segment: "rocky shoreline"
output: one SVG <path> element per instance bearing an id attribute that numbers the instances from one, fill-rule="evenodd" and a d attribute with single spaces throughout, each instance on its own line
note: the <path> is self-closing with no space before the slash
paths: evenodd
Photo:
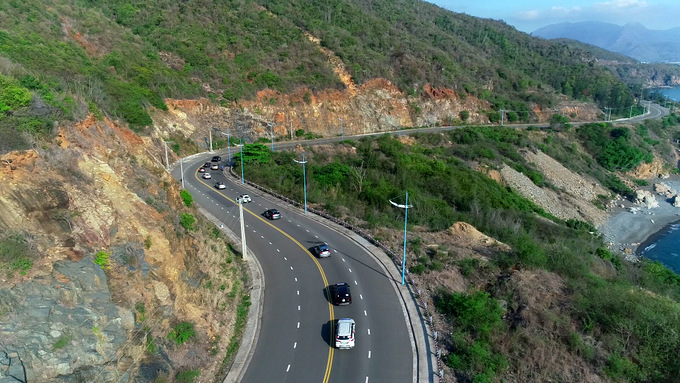
<path id="1" fill-rule="evenodd" d="M 636 202 L 618 199 L 608 211 L 609 217 L 598 229 L 611 250 L 617 250 L 623 252 L 628 260 L 637 260 L 639 251 L 657 240 L 659 236 L 666 232 L 669 226 L 680 221 L 680 207 L 674 206 L 675 195 L 680 188 L 680 176 L 675 175 L 665 179 L 660 179 L 651 186 L 639 188 L 649 196 L 653 196 L 656 201 Z M 660 184 L 666 185 L 669 189 L 665 190 L 653 187 Z"/>

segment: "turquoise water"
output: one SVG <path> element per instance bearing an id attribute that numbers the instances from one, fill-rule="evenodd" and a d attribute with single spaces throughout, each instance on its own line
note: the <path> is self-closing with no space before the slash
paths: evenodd
<path id="1" fill-rule="evenodd" d="M 658 89 L 658 91 L 668 97 L 669 99 L 680 102 L 680 87 L 673 87 L 669 88 L 662 88 Z"/>
<path id="2" fill-rule="evenodd" d="M 647 246 L 638 253 L 640 255 L 653 260 L 657 260 L 676 273 L 680 275 L 680 223 L 676 223 L 671 225 L 664 231 L 658 234 L 656 241 Z"/>

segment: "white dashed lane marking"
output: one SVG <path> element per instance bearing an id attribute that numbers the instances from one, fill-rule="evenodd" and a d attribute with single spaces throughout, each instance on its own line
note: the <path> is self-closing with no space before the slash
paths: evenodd
<path id="1" fill-rule="evenodd" d="M 371 334 L 370 329 L 369 327 L 367 330 L 368 331 L 368 335 L 370 335 Z"/>
<path id="2" fill-rule="evenodd" d="M 299 330 L 300 326 L 300 322 L 297 322 L 297 327 Z"/>
<path id="3" fill-rule="evenodd" d="M 363 297 L 361 293 L 360 295 L 360 299 L 364 300 L 363 299 Z"/>
<path id="4" fill-rule="evenodd" d="M 296 276 L 295 278 L 295 282 L 299 281 L 298 280 Z"/>
<path id="5" fill-rule="evenodd" d="M 286 372 L 289 372 L 290 368 L 290 363 L 287 367 Z"/>
<path id="6" fill-rule="evenodd" d="M 301 309 L 300 305 L 298 305 L 298 311 L 302 310 Z"/>
<path id="7" fill-rule="evenodd" d="M 359 285 L 358 284 L 356 280 L 354 281 L 355 285 Z"/>
<path id="8" fill-rule="evenodd" d="M 297 342 L 295 342 L 293 348 L 295 349 L 297 345 Z"/>
<path id="9" fill-rule="evenodd" d="M 297 291 L 297 295 L 300 295 L 300 293 L 298 289 Z"/>
<path id="10" fill-rule="evenodd" d="M 368 357 L 370 360 L 371 356 L 371 352 L 369 349 L 368 353 Z"/>
<path id="11" fill-rule="evenodd" d="M 365 309 L 364 311 L 364 315 L 367 316 L 367 313 Z"/>
<path id="12" fill-rule="evenodd" d="M 284 260 L 287 260 L 287 257 L 284 256 Z"/>

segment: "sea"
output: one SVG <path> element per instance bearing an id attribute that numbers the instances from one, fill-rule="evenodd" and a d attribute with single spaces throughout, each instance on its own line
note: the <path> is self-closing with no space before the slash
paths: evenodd
<path id="1" fill-rule="evenodd" d="M 668 226 L 662 231 L 653 236 L 656 240 L 653 242 L 638 250 L 638 255 L 642 256 L 646 258 L 660 262 L 677 274 L 680 274 L 680 223 L 676 223 Z"/>
<path id="2" fill-rule="evenodd" d="M 663 88 L 659 88 L 658 91 L 670 99 L 675 101 L 680 102 L 680 86 L 675 86 L 677 87 Z"/>
<path id="3" fill-rule="evenodd" d="M 638 254 L 652 260 L 657 260 L 676 273 L 680 275 L 680 222 L 668 226 L 660 232 L 653 236 L 656 240 L 646 245 L 642 248 L 638 249 Z M 670 99 L 680 102 L 680 87 L 673 87 L 669 88 L 662 88 L 658 90 Z"/>

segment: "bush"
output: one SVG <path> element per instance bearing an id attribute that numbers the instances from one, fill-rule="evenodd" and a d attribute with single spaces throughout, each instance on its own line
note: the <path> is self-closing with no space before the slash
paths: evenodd
<path id="1" fill-rule="evenodd" d="M 110 266 L 109 261 L 110 256 L 107 252 L 103 251 L 100 251 L 96 253 L 96 254 L 94 263 L 100 266 L 102 270 L 108 270 Z"/>
<path id="2" fill-rule="evenodd" d="M 180 191 L 180 196 L 187 207 L 191 207 L 192 204 L 194 200 L 193 199 L 192 195 L 185 189 Z"/>
<path id="3" fill-rule="evenodd" d="M 193 323 L 184 321 L 176 325 L 171 331 L 168 336 L 168 340 L 169 339 L 178 345 L 180 345 L 197 336 L 197 333 L 194 327 Z"/>
<path id="4" fill-rule="evenodd" d="M 180 216 L 180 223 L 182 227 L 183 227 L 188 231 L 192 231 L 196 230 L 194 226 L 196 219 L 192 214 L 188 213 L 182 213 Z"/>
<path id="5" fill-rule="evenodd" d="M 465 110 L 459 112 L 459 116 L 461 120 L 465 122 L 466 121 L 468 120 L 470 115 L 469 111 Z"/>
<path id="6" fill-rule="evenodd" d="M 193 383 L 195 380 L 200 374 L 200 370 L 196 369 L 198 370 L 189 370 L 183 371 L 178 373 L 175 379 L 175 383 Z"/>

